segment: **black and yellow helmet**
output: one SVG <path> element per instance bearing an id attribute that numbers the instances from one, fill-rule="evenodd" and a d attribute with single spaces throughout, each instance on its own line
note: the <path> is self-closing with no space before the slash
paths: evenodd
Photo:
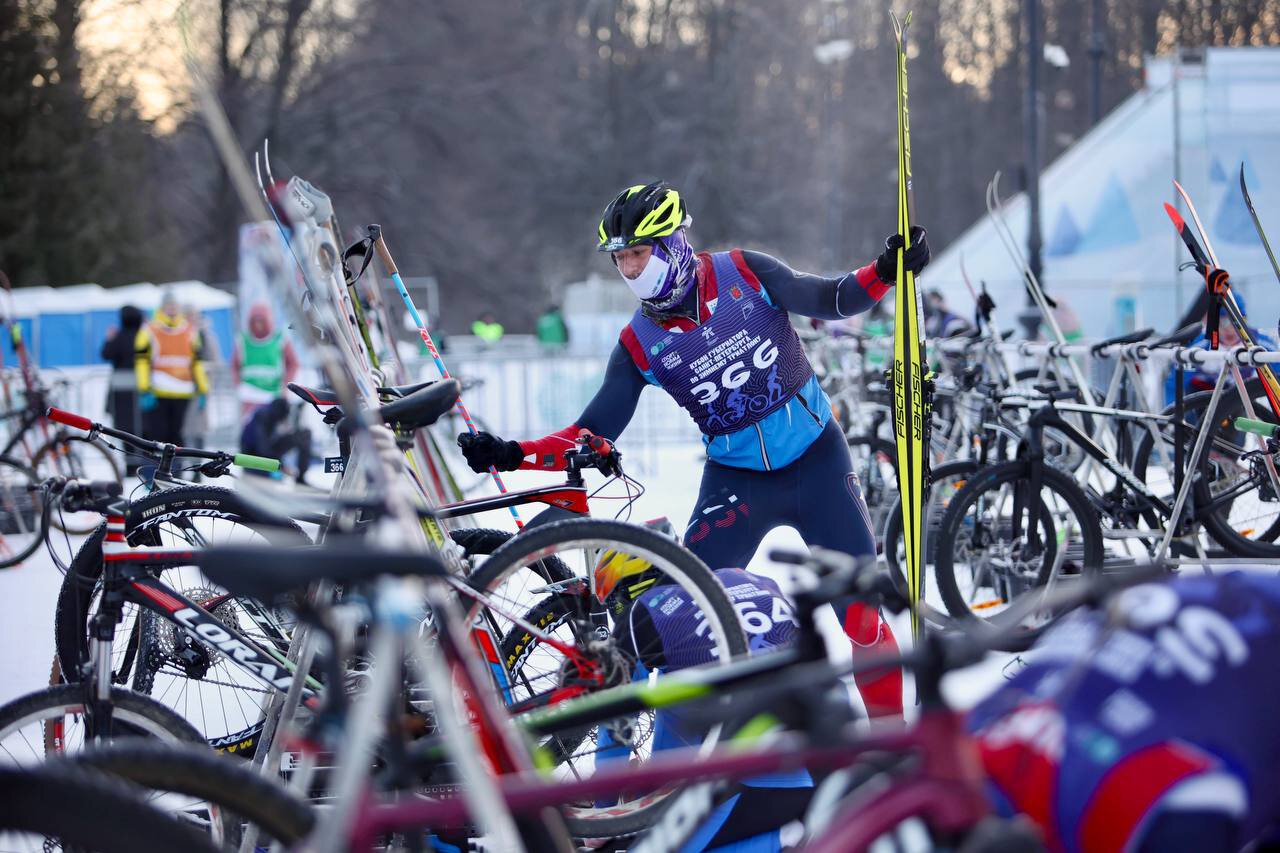
<path id="1" fill-rule="evenodd" d="M 598 252 L 612 252 L 668 236 L 691 223 L 691 218 L 680 193 L 663 182 L 659 181 L 645 185 L 632 186 L 621 192 L 605 209 L 598 230 Z"/>

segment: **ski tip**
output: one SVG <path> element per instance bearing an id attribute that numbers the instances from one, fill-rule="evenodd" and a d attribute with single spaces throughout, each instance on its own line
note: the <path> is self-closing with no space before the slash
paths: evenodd
<path id="1" fill-rule="evenodd" d="M 1183 218 L 1172 205 L 1166 202 L 1164 206 L 1165 211 L 1173 222 L 1176 228 L 1180 231 L 1185 228 L 1185 221 Z"/>

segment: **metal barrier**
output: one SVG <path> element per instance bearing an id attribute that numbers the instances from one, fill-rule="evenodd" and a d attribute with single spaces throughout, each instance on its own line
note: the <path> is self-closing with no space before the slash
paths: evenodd
<path id="1" fill-rule="evenodd" d="M 509 438 L 524 439 L 538 437 L 562 429 L 578 417 L 602 383 L 607 361 L 605 356 L 573 356 L 547 352 L 512 354 L 496 349 L 490 351 L 449 354 L 451 369 L 464 384 L 467 400 L 479 427 Z M 652 445 L 683 444 L 699 441 L 699 432 L 687 414 L 666 393 L 644 393 L 625 435 L 625 445 L 635 448 Z M 429 358 L 405 362 L 410 374 L 422 380 L 434 377 L 434 368 Z"/>

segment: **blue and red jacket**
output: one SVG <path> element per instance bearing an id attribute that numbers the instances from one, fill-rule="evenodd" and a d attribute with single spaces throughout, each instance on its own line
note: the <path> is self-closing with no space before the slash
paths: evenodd
<path id="1" fill-rule="evenodd" d="M 852 316 L 872 307 L 890 288 L 877 277 L 873 263 L 836 279 L 800 273 L 768 254 L 737 249 L 721 254 L 698 253 L 697 284 L 676 311 L 657 319 L 639 312 L 622 332 L 608 363 L 601 388 L 574 424 L 545 438 L 520 443 L 526 455 L 523 467 L 552 470 L 563 467 L 563 455 L 583 428 L 614 441 L 633 417 L 642 390 L 649 385 L 663 388 L 688 409 L 702 431 L 709 459 L 721 465 L 752 470 L 772 470 L 792 463 L 817 439 L 831 416 L 830 402 L 808 364 L 786 319 L 791 312 L 828 321 Z M 665 366 L 662 358 L 679 350 L 680 364 Z M 699 401 L 713 397 L 714 411 L 705 411 Z"/>

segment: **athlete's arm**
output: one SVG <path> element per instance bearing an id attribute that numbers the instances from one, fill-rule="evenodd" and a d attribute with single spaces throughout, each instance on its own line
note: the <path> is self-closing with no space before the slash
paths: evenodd
<path id="1" fill-rule="evenodd" d="M 835 320 L 852 316 L 867 310 L 880 300 L 892 285 L 884 282 L 878 277 L 874 262 L 839 277 L 832 278 L 796 271 L 780 260 L 765 253 L 744 250 L 742 254 L 747 264 L 774 302 L 789 312 L 824 320 Z"/>
<path id="2" fill-rule="evenodd" d="M 577 420 L 569 426 L 557 432 L 536 440 L 519 442 L 525 460 L 520 464 L 521 469 L 561 470 L 565 468 L 564 452 L 574 446 L 580 430 L 584 429 L 614 442 L 628 424 L 635 412 L 641 392 L 647 383 L 626 350 L 619 342 L 611 354 L 601 386 Z"/>

